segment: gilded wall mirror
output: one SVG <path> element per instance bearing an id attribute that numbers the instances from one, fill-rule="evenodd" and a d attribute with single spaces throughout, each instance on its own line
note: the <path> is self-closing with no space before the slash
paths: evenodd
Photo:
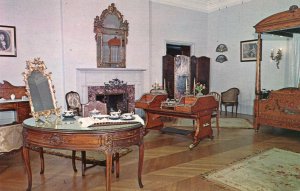
<path id="1" fill-rule="evenodd" d="M 128 24 L 127 20 L 123 21 L 123 16 L 117 9 L 113 2 L 108 8 L 103 11 L 100 17 L 98 15 L 94 20 L 94 27 L 95 37 L 97 48 L 97 68 L 126 68 L 126 48 L 128 32 Z"/>
<path id="2" fill-rule="evenodd" d="M 51 73 L 46 73 L 46 67 L 43 61 L 40 60 L 40 58 L 36 58 L 32 61 L 26 61 L 26 68 L 24 74 L 23 72 L 24 80 L 25 84 L 27 92 L 26 92 L 29 99 L 31 109 L 31 113 L 33 117 L 37 120 L 42 116 L 47 117 L 53 114 L 60 116 L 60 110 L 57 106 L 54 87 L 52 84 Z"/>

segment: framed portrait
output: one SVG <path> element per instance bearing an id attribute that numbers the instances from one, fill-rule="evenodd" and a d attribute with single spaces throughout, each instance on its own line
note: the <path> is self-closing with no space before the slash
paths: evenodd
<path id="1" fill-rule="evenodd" d="M 12 57 L 16 57 L 17 56 L 16 41 L 16 28 L 13 26 L 8 26 L 0 25 L 0 56 Z"/>
<path id="2" fill-rule="evenodd" d="M 240 44 L 240 61 L 242 62 L 255 61 L 257 60 L 256 56 L 257 50 L 257 45 L 258 39 L 256 39 L 254 40 L 241 41 Z M 261 56 L 260 54 L 260 58 L 261 60 Z"/>

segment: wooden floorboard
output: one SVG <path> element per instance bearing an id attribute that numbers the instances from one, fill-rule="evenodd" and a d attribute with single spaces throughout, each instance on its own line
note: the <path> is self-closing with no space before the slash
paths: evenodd
<path id="1" fill-rule="evenodd" d="M 140 189 L 138 185 L 137 174 L 138 148 L 134 147 L 132 152 L 121 158 L 121 173 L 119 179 L 112 177 L 112 190 L 117 191 L 133 191 L 137 190 L 150 191 L 216 191 L 233 191 L 235 190 L 209 181 L 202 177 L 207 173 L 215 170 L 224 168 L 230 164 L 248 157 L 265 150 L 276 147 L 300 153 L 300 132 L 268 127 L 262 127 L 257 134 L 253 129 L 230 129 L 222 128 L 218 137 L 216 134 L 216 129 L 213 130 L 215 135 L 213 140 L 207 139 L 202 140 L 199 145 L 192 150 L 189 150 L 188 146 L 192 141 L 190 136 L 162 133 L 156 130 L 150 131 L 145 137 L 145 157 L 142 177 L 144 188 Z M 39 175 L 40 165 L 39 157 L 36 152 L 30 152 L 33 177 L 33 191 L 73 190 L 84 191 L 105 190 L 105 184 L 104 167 L 97 166 L 87 171 L 85 177 L 81 177 L 80 161 L 77 162 L 78 173 L 73 172 L 70 159 L 51 155 L 45 155 L 45 174 Z M 22 159 L 21 152 L 17 151 L 6 155 L 0 155 L 0 190 L 13 191 L 25 190 L 27 183 L 27 178 Z M 250 116 L 239 115 L 239 116 L 252 120 Z"/>

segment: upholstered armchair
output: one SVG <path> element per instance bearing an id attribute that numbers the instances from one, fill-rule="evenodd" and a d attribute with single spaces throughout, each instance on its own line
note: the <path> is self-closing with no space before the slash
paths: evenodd
<path id="1" fill-rule="evenodd" d="M 75 115 L 81 116 L 82 114 L 82 105 L 80 99 L 80 97 L 78 93 L 73 91 L 69 91 L 71 92 L 68 92 L 65 96 L 67 106 L 67 110 L 72 110 Z"/>
<path id="2" fill-rule="evenodd" d="M 218 135 L 219 133 L 219 123 L 220 113 L 220 109 L 221 97 L 219 93 L 215 92 L 209 92 L 208 96 L 209 95 L 215 96 L 214 97 L 215 99 L 218 103 L 218 108 L 215 109 L 212 114 L 212 117 L 216 117 L 216 124 Z"/>
<path id="3" fill-rule="evenodd" d="M 233 114 L 234 107 L 236 107 L 236 115 L 237 117 L 238 103 L 238 96 L 240 92 L 238 88 L 231 88 L 226 91 L 222 92 L 221 93 L 221 112 L 222 110 L 222 105 L 224 105 L 225 109 L 225 114 L 227 117 L 227 107 L 230 106 L 232 107 L 232 116 Z"/>

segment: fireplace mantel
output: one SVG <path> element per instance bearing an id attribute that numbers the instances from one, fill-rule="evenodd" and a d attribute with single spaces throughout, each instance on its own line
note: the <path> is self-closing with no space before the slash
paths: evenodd
<path id="1" fill-rule="evenodd" d="M 129 85 L 134 85 L 135 87 L 135 97 L 138 98 L 145 92 L 144 89 L 144 76 L 145 69 L 123 68 L 77 68 L 76 71 L 77 87 L 77 91 L 81 96 L 82 102 L 87 104 L 88 100 L 88 86 L 102 86 L 109 81 L 116 78 L 125 82 Z"/>
<path id="2" fill-rule="evenodd" d="M 112 71 L 110 72 L 118 71 L 116 72 L 123 71 L 132 71 L 141 72 L 146 71 L 145 69 L 141 69 L 129 68 L 76 68 L 76 70 L 84 72 L 107 72 Z"/>

